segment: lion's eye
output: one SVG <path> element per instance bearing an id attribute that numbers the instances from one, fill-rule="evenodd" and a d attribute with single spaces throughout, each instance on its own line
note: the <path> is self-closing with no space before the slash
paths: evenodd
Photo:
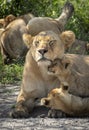
<path id="1" fill-rule="evenodd" d="M 53 61 L 53 65 L 56 66 L 60 65 L 60 60 L 61 59 L 57 58 Z"/>
<path id="2" fill-rule="evenodd" d="M 58 62 L 54 61 L 53 64 L 53 66 L 58 66 Z"/>
<path id="3" fill-rule="evenodd" d="M 53 65 L 56 66 L 59 64 L 56 62 L 54 62 Z"/>
<path id="4" fill-rule="evenodd" d="M 35 41 L 35 46 L 38 46 L 39 42 L 40 41 Z"/>
<path id="5" fill-rule="evenodd" d="M 53 44 L 57 41 L 55 40 L 51 40 L 49 43 L 50 46 L 55 45 Z"/>

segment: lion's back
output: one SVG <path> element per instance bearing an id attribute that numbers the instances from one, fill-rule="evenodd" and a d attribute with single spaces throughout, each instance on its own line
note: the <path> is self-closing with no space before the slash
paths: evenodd
<path id="1" fill-rule="evenodd" d="M 30 34 L 33 35 L 37 35 L 39 32 L 44 31 L 51 30 L 58 34 L 61 33 L 62 27 L 62 25 L 58 25 L 60 24 L 55 20 L 51 18 L 45 17 L 35 17 L 29 21 L 27 25 L 27 27 L 29 31 Z"/>
<path id="2" fill-rule="evenodd" d="M 89 96 L 89 56 L 78 55 L 74 54 L 69 54 L 65 55 L 70 59 L 72 64 L 71 69 L 71 75 L 73 78 L 70 77 L 70 87 L 69 92 L 73 94 L 78 96 L 85 97 Z"/>

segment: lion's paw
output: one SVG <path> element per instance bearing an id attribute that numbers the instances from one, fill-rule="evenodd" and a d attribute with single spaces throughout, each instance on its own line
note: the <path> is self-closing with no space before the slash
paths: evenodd
<path id="1" fill-rule="evenodd" d="M 26 111 L 21 110 L 13 109 L 10 114 L 10 117 L 15 118 L 28 118 L 30 116 L 28 112 Z"/>
<path id="2" fill-rule="evenodd" d="M 51 109 L 50 111 L 49 109 L 48 116 L 48 117 L 53 118 L 62 118 L 66 117 L 66 113 L 65 113 L 60 110 Z"/>

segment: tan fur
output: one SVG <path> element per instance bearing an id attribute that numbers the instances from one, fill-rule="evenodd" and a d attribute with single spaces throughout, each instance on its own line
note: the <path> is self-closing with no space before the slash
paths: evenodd
<path id="1" fill-rule="evenodd" d="M 35 17 L 34 16 L 34 15 L 30 13 L 28 13 L 17 17 L 17 18 L 21 18 L 25 21 L 26 25 L 29 21 L 30 20 Z"/>
<path id="2" fill-rule="evenodd" d="M 24 20 L 20 19 L 17 19 L 15 20 L 9 24 L 5 30 L 3 32 L 1 36 L 1 50 L 3 51 L 1 51 L 3 58 L 4 62 L 7 63 L 7 59 L 10 58 L 8 59 L 13 59 L 21 57 L 26 55 L 27 49 L 27 48 L 23 41 L 22 36 L 24 33 L 27 33 L 25 21 L 24 23 Z"/>
<path id="3" fill-rule="evenodd" d="M 4 30 L 3 28 L 0 28 L 0 38 Z M 1 40 L 0 42 L 0 54 L 1 52 Z"/>
<path id="4" fill-rule="evenodd" d="M 56 77 L 48 75 L 48 66 L 52 63 L 50 62 L 56 58 L 62 58 L 64 54 L 65 38 L 63 40 L 62 36 L 65 32 L 64 32 L 58 36 L 57 34 L 51 31 L 44 31 L 46 32 L 41 32 L 36 36 L 34 38 L 32 37 L 33 42 L 34 43 L 30 44 L 31 36 L 27 34 L 27 36 L 25 33 L 24 37 L 23 35 L 24 41 L 30 48 L 30 49 L 27 54 L 24 68 L 23 77 L 21 88 L 21 90 L 18 96 L 17 100 L 17 104 L 15 109 L 13 113 L 12 114 L 13 117 L 17 117 L 16 116 L 20 117 L 21 111 L 23 111 L 23 110 L 25 106 L 25 110 L 27 108 L 28 111 L 31 111 L 35 105 L 37 100 L 37 99 L 41 99 L 43 97 L 47 95 L 47 93 L 58 85 L 59 85 L 59 81 Z M 73 38 L 74 39 L 75 36 L 73 32 L 70 31 L 66 31 L 67 33 L 66 32 L 66 37 L 70 35 L 69 34 L 70 32 L 72 33 L 71 38 L 71 42 Z M 19 113 L 18 110 L 19 106 L 20 108 Z M 28 112 L 24 111 L 27 112 L 21 116 L 23 116 Z M 22 110 L 21 107 L 21 105 L 22 106 Z M 62 39 L 61 41 L 61 37 Z M 23 103 L 24 105 L 23 107 Z"/>
<path id="5" fill-rule="evenodd" d="M 0 21 L 0 28 L 3 28 L 4 26 L 4 18 L 1 18 Z"/>
<path id="6" fill-rule="evenodd" d="M 7 16 L 6 16 L 4 20 L 4 23 L 3 24 L 4 28 L 8 26 L 8 24 L 15 20 L 17 18 L 13 15 L 11 14 Z"/>
<path id="7" fill-rule="evenodd" d="M 25 14 L 17 17 L 12 14 L 7 15 L 5 18 L 0 19 L 0 23 L 1 27 L 5 28 L 12 22 L 17 19 L 23 19 L 26 24 L 30 21 L 29 20 L 33 18 L 34 16 L 30 13 L 26 14 Z"/>
<path id="8" fill-rule="evenodd" d="M 54 89 L 49 93 L 47 98 L 42 98 L 41 100 L 41 104 L 46 106 L 48 107 L 52 107 L 50 108 L 60 110 L 70 115 L 77 116 L 89 116 L 88 113 L 89 115 L 89 98 L 82 98 L 77 96 L 71 95 L 73 94 L 68 93 L 68 88 L 67 90 L 64 88 L 62 87 L 64 87 L 63 84 L 59 87 L 61 88 L 58 88 Z"/>
<path id="9" fill-rule="evenodd" d="M 11 14 L 9 15 L 4 18 L 0 19 L 0 25 L 3 25 L 1 27 L 5 28 L 6 27 L 7 27 L 9 23 L 10 23 L 17 18 L 13 15 Z"/>

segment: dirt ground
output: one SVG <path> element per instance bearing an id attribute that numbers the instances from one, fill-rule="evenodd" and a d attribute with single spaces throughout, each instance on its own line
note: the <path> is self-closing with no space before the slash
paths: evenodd
<path id="1" fill-rule="evenodd" d="M 8 113 L 10 112 L 10 111 L 14 106 L 16 100 L 17 94 L 18 96 L 19 88 L 20 88 L 19 85 L 0 85 L 0 130 L 89 130 L 89 118 L 48 118 L 47 115 L 48 109 L 47 109 L 43 107 L 39 107 L 36 109 L 31 113 L 31 117 L 27 119 L 14 119 L 10 118 Z"/>

